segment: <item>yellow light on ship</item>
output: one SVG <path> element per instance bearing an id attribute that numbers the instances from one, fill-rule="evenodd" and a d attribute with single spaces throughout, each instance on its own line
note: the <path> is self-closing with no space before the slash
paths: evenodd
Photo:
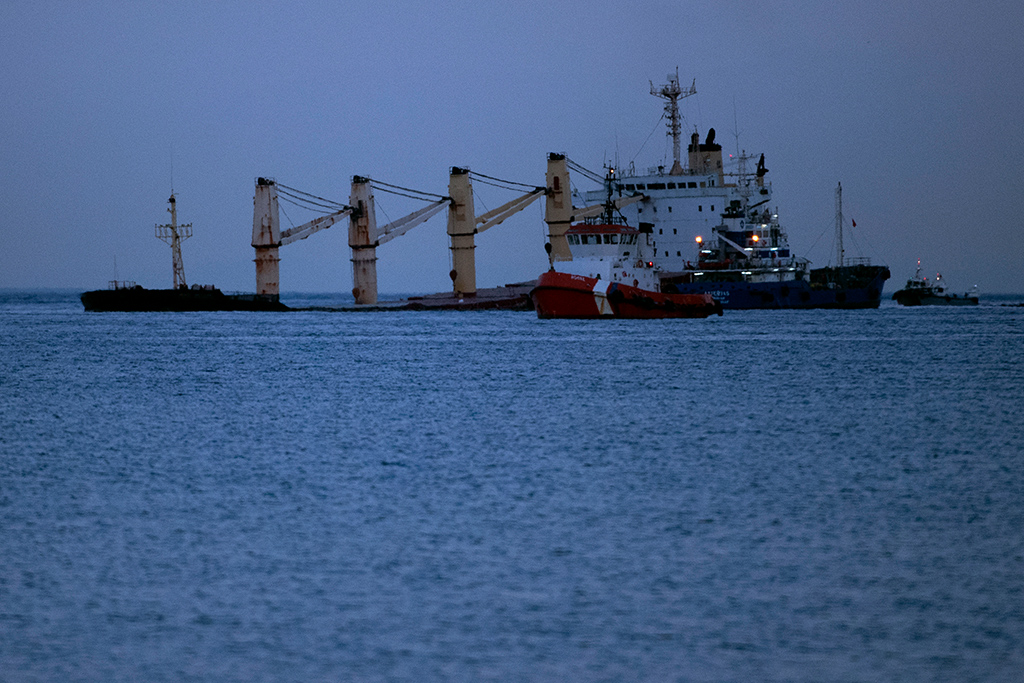
<path id="1" fill-rule="evenodd" d="M 759 236 L 755 234 L 755 235 L 752 236 L 752 240 L 755 242 L 759 241 Z"/>
<path id="2" fill-rule="evenodd" d="M 701 242 L 703 241 L 701 236 L 697 236 L 696 238 L 696 242 L 699 244 L 703 243 Z"/>

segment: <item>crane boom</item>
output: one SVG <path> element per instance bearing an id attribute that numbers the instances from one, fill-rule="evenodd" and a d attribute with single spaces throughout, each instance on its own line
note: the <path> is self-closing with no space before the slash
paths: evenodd
<path id="1" fill-rule="evenodd" d="M 606 210 L 605 204 L 597 204 L 575 210 L 571 219 L 575 220 L 592 217 L 599 215 Z M 621 197 L 613 201 L 614 208 L 619 209 L 643 200 L 647 196 L 640 194 L 625 197 Z"/>
<path id="2" fill-rule="evenodd" d="M 478 225 L 476 229 L 477 233 L 481 232 L 501 223 L 509 217 L 524 209 L 538 198 L 546 193 L 546 188 L 537 188 L 500 206 L 495 209 L 476 217 L 476 222 Z"/>
<path id="3" fill-rule="evenodd" d="M 404 234 L 413 228 L 423 223 L 449 205 L 450 199 L 444 198 L 404 217 L 377 229 L 376 246 L 384 244 L 391 240 Z"/>
<path id="4" fill-rule="evenodd" d="M 319 217 L 299 226 L 294 227 L 287 230 L 281 231 L 279 245 L 283 246 L 299 240 L 304 239 L 315 233 L 328 228 L 342 218 L 351 215 L 353 211 L 353 207 L 346 207 L 343 209 L 334 213 Z"/>

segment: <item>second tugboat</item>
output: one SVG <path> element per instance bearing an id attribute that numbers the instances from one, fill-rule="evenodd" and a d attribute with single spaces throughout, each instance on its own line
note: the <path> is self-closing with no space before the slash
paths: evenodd
<path id="1" fill-rule="evenodd" d="M 892 297 L 898 304 L 906 306 L 933 305 L 977 305 L 979 301 L 976 291 L 969 292 L 962 295 L 948 293 L 942 282 L 942 274 L 937 274 L 934 282 L 929 283 L 928 278 L 921 275 L 921 269 L 920 260 L 918 260 L 915 275 L 907 281 L 905 288 L 894 293 Z"/>

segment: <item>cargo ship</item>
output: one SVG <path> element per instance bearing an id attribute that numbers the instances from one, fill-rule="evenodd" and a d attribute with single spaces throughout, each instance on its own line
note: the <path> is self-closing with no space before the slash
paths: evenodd
<path id="1" fill-rule="evenodd" d="M 688 165 L 683 167 L 680 150 L 681 122 L 677 100 L 696 94 L 696 87 L 680 88 L 678 73 L 669 75 L 667 86 L 651 86 L 651 93 L 665 100 L 665 113 L 673 143 L 673 164 L 638 172 L 633 165 L 616 171 L 615 191 L 620 196 L 642 194 L 644 199 L 621 209 L 627 222 L 651 228 L 653 261 L 658 267 L 662 293 L 710 294 L 726 309 L 832 308 L 878 308 L 890 271 L 885 265 L 873 265 L 867 258 L 847 258 L 842 245 L 841 185 L 837 190 L 837 256 L 835 266 L 812 269 L 809 260 L 793 254 L 775 208 L 771 210 L 772 190 L 763 153 L 750 173 L 755 157 L 742 152 L 734 159 L 735 169 L 727 173 L 723 163 L 722 146 L 716 142 L 712 127 L 703 142 L 695 131 L 688 146 Z M 583 193 L 586 201 L 596 201 L 604 190 Z"/>

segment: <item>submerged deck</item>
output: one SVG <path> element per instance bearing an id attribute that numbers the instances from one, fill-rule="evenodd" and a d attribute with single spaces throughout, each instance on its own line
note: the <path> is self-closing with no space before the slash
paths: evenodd
<path id="1" fill-rule="evenodd" d="M 496 310 L 529 311 L 534 309 L 529 293 L 535 285 L 534 281 L 510 284 L 500 287 L 478 289 L 474 295 L 457 295 L 450 292 L 411 297 L 394 301 L 381 301 L 374 304 L 355 304 L 335 306 L 288 307 L 293 311 L 321 311 L 344 312 L 367 311 L 424 310 Z"/>

